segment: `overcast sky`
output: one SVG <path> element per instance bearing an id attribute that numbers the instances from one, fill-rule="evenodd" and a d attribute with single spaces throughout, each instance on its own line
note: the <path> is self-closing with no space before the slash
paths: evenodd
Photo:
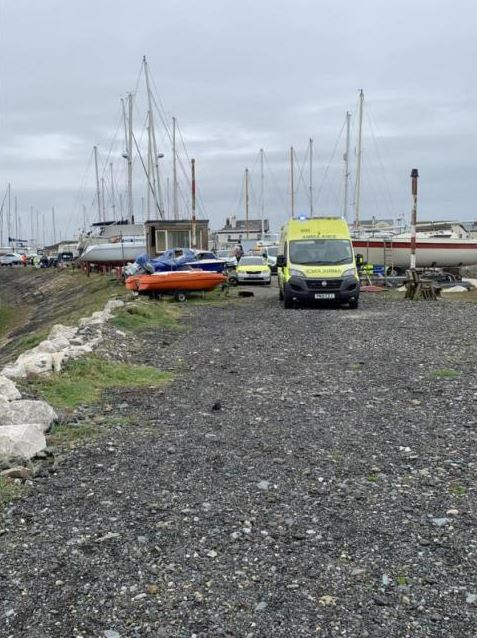
<path id="1" fill-rule="evenodd" d="M 352 153 L 356 145 L 358 88 L 365 91 L 361 217 L 393 217 L 410 211 L 410 169 L 420 168 L 419 218 L 476 218 L 477 114 L 476 48 L 477 3 L 473 0 L 215 0 L 0 0 L 0 192 L 12 183 L 12 214 L 16 195 L 22 235 L 31 236 L 30 206 L 47 220 L 46 241 L 52 239 L 51 208 L 55 206 L 58 234 L 71 234 L 83 225 L 83 204 L 89 221 L 95 219 L 95 181 L 91 149 L 98 144 L 101 170 L 105 169 L 106 205 L 111 216 L 109 161 L 113 163 L 116 203 L 119 212 L 119 192 L 125 192 L 125 160 L 121 158 L 120 98 L 136 90 L 143 54 L 147 57 L 156 92 L 168 118 L 176 115 L 189 156 L 196 158 L 202 212 L 216 229 L 229 215 L 243 216 L 243 177 L 246 166 L 250 169 L 250 216 L 259 217 L 260 169 L 259 148 L 265 149 L 265 212 L 276 229 L 290 213 L 289 158 L 291 144 L 296 150 L 297 211 L 309 210 L 307 148 L 309 137 L 314 138 L 314 209 L 319 214 L 342 214 L 345 111 L 353 112 Z M 157 135 L 164 158 L 160 160 L 165 204 L 167 208 L 167 178 L 171 173 L 171 148 L 161 122 L 157 122 Z M 138 85 L 135 112 L 135 135 L 144 140 L 145 90 L 142 76 Z M 135 215 L 141 218 L 146 190 L 144 172 L 135 159 Z M 183 199 L 188 200 L 188 186 L 181 176 Z M 189 169 L 181 149 L 181 162 Z"/>

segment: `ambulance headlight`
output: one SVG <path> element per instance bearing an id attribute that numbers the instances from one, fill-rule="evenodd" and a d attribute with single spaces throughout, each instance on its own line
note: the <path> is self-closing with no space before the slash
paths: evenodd
<path id="1" fill-rule="evenodd" d="M 305 276 L 304 272 L 300 270 L 296 269 L 290 269 L 290 276 L 300 277 L 304 278 Z"/>
<path id="2" fill-rule="evenodd" d="M 356 277 L 357 273 L 356 269 L 354 267 L 343 272 L 342 276 L 343 278 L 350 277 Z"/>

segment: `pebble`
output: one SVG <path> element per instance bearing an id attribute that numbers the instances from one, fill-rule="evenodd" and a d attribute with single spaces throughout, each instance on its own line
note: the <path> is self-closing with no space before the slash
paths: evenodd
<path id="1" fill-rule="evenodd" d="M 120 634 L 117 631 L 113 630 L 106 630 L 103 632 L 104 638 L 120 638 Z"/>
<path id="2" fill-rule="evenodd" d="M 260 602 L 255 606 L 255 610 L 258 611 L 262 611 L 266 609 L 267 607 L 267 603 L 263 601 L 261 602 Z"/>
<path id="3" fill-rule="evenodd" d="M 263 480 L 258 483 L 257 484 L 258 489 L 263 490 L 268 490 L 270 485 L 270 482 L 265 480 Z"/>

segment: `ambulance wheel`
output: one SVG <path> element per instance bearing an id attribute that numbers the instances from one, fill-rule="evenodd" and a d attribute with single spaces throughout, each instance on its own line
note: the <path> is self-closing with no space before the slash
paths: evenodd
<path id="1" fill-rule="evenodd" d="M 352 309 L 357 309 L 359 305 L 359 303 L 358 299 L 354 299 L 354 300 L 349 301 L 349 308 Z"/>
<path id="2" fill-rule="evenodd" d="M 284 308 L 287 309 L 293 308 L 294 303 L 293 302 L 293 298 L 291 294 L 285 289 L 283 295 L 283 300 Z"/>

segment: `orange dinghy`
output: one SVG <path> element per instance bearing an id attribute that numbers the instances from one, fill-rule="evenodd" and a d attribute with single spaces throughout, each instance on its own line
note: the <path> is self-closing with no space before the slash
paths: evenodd
<path id="1" fill-rule="evenodd" d="M 128 289 L 145 292 L 172 293 L 176 291 L 210 291 L 220 285 L 225 283 L 227 279 L 223 274 L 209 271 L 195 270 L 190 271 L 182 271 L 162 272 L 151 274 L 136 275 L 129 277 L 126 281 L 126 286 Z"/>

